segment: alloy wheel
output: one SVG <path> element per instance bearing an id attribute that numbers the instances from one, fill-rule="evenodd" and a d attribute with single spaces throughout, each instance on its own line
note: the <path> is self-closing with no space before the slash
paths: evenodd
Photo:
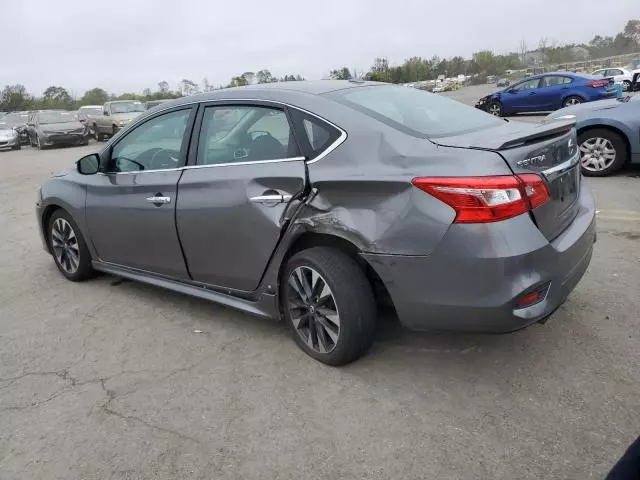
<path id="1" fill-rule="evenodd" d="M 610 167 L 615 162 L 617 153 L 615 148 L 609 139 L 598 137 L 594 137 L 586 140 L 580 145 L 582 167 L 587 171 L 596 172 L 604 170 Z"/>
<path id="2" fill-rule="evenodd" d="M 577 97 L 570 97 L 570 98 L 566 100 L 565 105 L 568 106 L 577 105 L 583 102 Z"/>
<path id="3" fill-rule="evenodd" d="M 501 110 L 501 106 L 495 103 L 489 106 L 489 113 L 496 116 L 500 116 Z"/>
<path id="4" fill-rule="evenodd" d="M 52 226 L 51 233 L 51 245 L 57 262 L 63 270 L 69 274 L 74 274 L 78 270 L 80 259 L 80 253 L 78 239 L 70 223 L 63 218 L 57 218 Z"/>
<path id="5" fill-rule="evenodd" d="M 307 346 L 318 353 L 329 353 L 335 349 L 340 335 L 340 317 L 333 293 L 326 281 L 314 268 L 304 266 L 293 269 L 288 279 L 287 298 L 287 305 L 292 323 L 297 333 Z"/>

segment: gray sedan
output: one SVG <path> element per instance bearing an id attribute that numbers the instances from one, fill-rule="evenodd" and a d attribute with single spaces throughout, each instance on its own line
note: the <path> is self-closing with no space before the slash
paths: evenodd
<path id="1" fill-rule="evenodd" d="M 21 147 L 18 133 L 10 124 L 0 121 L 0 148 L 9 148 L 15 150 L 19 150 Z"/>
<path id="2" fill-rule="evenodd" d="M 594 199 L 580 175 L 576 133 L 572 120 L 537 126 L 508 122 L 446 98 L 414 89 L 357 81 L 322 81 L 261 85 L 222 90 L 171 101 L 139 117 L 116 136 L 97 154 L 80 158 L 75 168 L 49 179 L 39 190 L 37 216 L 44 247 L 66 279 L 80 282 L 102 271 L 213 301 L 260 316 L 286 320 L 299 347 L 315 359 L 331 365 L 343 365 L 365 354 L 374 339 L 378 302 L 391 302 L 402 325 L 412 329 L 442 329 L 483 332 L 509 332 L 546 320 L 566 299 L 589 265 L 595 239 Z"/>

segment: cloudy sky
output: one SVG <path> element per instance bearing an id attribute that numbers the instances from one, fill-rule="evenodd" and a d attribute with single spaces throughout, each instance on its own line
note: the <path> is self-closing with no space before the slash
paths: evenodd
<path id="1" fill-rule="evenodd" d="M 321 78 L 332 68 L 344 66 L 366 71 L 376 56 L 386 56 L 393 65 L 411 56 L 468 56 L 475 51 L 488 48 L 501 53 L 517 50 L 522 37 L 533 47 L 541 36 L 567 43 L 587 41 L 597 34 L 612 35 L 622 30 L 627 19 L 640 17 L 639 0 L 538 0 L 534 2 L 515 0 L 325 0 L 321 1 L 301 0 L 38 0 L 19 1 L 0 0 L 2 59 L 0 66 L 0 85 L 22 83 L 33 93 L 40 94 L 48 85 L 61 85 L 77 96 L 92 87 L 101 87 L 114 92 L 139 92 L 146 87 L 156 89 L 158 81 L 165 80 L 174 88 L 181 79 L 188 78 L 200 83 L 205 76 L 213 85 L 226 84 L 232 75 L 267 68 L 275 75 L 300 74 L 309 79 Z"/>

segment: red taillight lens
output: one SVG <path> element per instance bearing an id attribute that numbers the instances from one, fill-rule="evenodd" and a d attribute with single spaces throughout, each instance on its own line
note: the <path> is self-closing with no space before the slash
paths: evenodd
<path id="1" fill-rule="evenodd" d="M 589 87 L 604 87 L 609 85 L 609 80 L 596 80 L 586 83 L 585 85 Z"/>
<path id="2" fill-rule="evenodd" d="M 500 221 L 517 216 L 539 206 L 548 199 L 548 189 L 540 176 L 533 174 L 527 174 L 518 176 L 414 178 L 412 182 L 414 186 L 435 197 L 452 207 L 456 212 L 455 223 L 484 223 Z"/>

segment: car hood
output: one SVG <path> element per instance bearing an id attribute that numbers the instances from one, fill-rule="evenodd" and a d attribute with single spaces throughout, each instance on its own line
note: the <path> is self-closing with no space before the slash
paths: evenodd
<path id="1" fill-rule="evenodd" d="M 494 151 L 513 148 L 529 144 L 543 138 L 552 136 L 560 132 L 565 132 L 575 124 L 574 120 L 569 119 L 546 124 L 539 124 L 535 125 L 522 122 L 504 122 L 504 124 L 458 135 L 429 139 L 435 143 L 442 146 L 488 150 Z"/>
<path id="2" fill-rule="evenodd" d="M 0 128 L 0 136 L 4 136 L 9 135 L 14 133 L 14 130 L 12 129 L 4 128 Z"/>
<path id="3" fill-rule="evenodd" d="M 41 124 L 40 127 L 43 131 L 55 131 L 53 132 L 72 130 L 84 128 L 80 122 L 76 121 L 66 122 L 46 124 Z"/>
<path id="4" fill-rule="evenodd" d="M 113 114 L 111 117 L 116 121 L 129 121 L 134 119 L 141 115 L 141 114 L 145 112 L 132 112 L 128 113 L 123 113 Z"/>

